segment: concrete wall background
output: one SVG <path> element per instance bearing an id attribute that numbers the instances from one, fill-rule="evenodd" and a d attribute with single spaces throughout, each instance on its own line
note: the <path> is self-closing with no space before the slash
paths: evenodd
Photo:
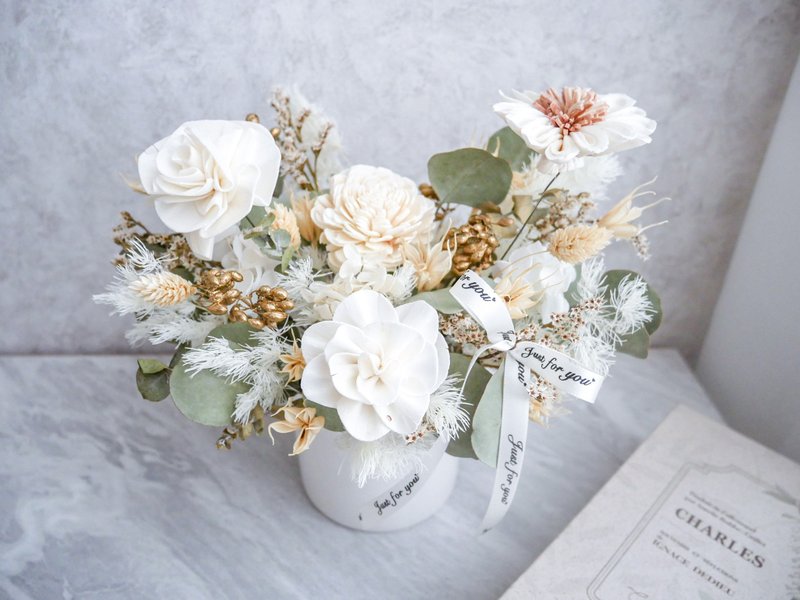
<path id="1" fill-rule="evenodd" d="M 800 2 L 779 0 L 715 2 L 711 0 L 629 2 L 614 0 L 564 4 L 535 1 L 403 3 L 356 1 L 325 3 L 297 0 L 290 3 L 190 1 L 125 3 L 9 0 L 0 5 L 0 285 L 0 309 L 9 321 L 0 337 L 0 352 L 126 352 L 123 320 L 107 318 L 105 307 L 92 306 L 89 295 L 102 289 L 112 275 L 110 230 L 122 208 L 143 216 L 151 213 L 144 200 L 127 190 L 118 173 L 133 172 L 133 156 L 185 120 L 201 118 L 239 118 L 252 110 L 267 115 L 267 97 L 272 84 L 295 82 L 337 120 L 351 161 L 379 164 L 423 181 L 428 156 L 492 133 L 501 124 L 489 109 L 499 89 L 578 85 L 631 94 L 659 124 L 653 145 L 621 155 L 627 172 L 611 190 L 613 197 L 659 173 L 658 191 L 677 199 L 653 210 L 652 221 L 668 217 L 672 223 L 651 233 L 654 258 L 643 267 L 628 249 L 613 253 L 612 264 L 641 270 L 662 293 L 667 317 L 655 343 L 676 346 L 692 359 L 700 347 L 800 43 Z"/>

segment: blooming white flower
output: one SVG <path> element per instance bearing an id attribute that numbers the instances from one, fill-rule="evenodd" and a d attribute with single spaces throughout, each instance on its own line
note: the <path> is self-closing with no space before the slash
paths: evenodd
<path id="1" fill-rule="evenodd" d="M 247 215 L 253 206 L 266 206 L 270 204 L 280 168 L 280 152 L 269 131 L 260 124 L 244 121 L 205 120 L 184 123 L 174 133 L 152 145 L 139 156 L 138 167 L 142 187 L 146 193 L 155 197 L 156 212 L 165 225 L 176 232 L 184 233 L 193 252 L 201 258 L 211 259 L 215 238 L 223 235 Z"/>
<path id="2" fill-rule="evenodd" d="M 314 324 L 305 331 L 301 345 L 307 365 L 303 373 L 301 384 L 304 395 L 310 401 L 336 410 L 346 430 L 355 438 L 364 441 L 376 440 L 391 431 L 401 434 L 410 434 L 418 428 L 429 406 L 431 396 L 446 379 L 449 366 L 449 354 L 445 340 L 439 332 L 437 311 L 424 302 L 415 302 L 394 308 L 384 296 L 369 290 L 361 290 L 347 297 L 337 308 L 332 320 Z"/>
<path id="3" fill-rule="evenodd" d="M 527 91 L 517 92 L 515 98 L 505 96 L 505 101 L 496 103 L 493 108 L 526 143 L 532 149 L 542 156 L 536 167 L 543 172 L 554 173 L 570 170 L 582 166 L 584 156 L 594 156 L 605 155 L 636 147 L 651 142 L 650 136 L 656 128 L 656 122 L 646 117 L 646 113 L 640 108 L 636 107 L 633 99 L 623 94 L 599 94 L 589 89 L 574 87 L 566 87 L 559 91 L 549 89 L 543 93 Z"/>
<path id="4" fill-rule="evenodd" d="M 332 177 L 330 193 L 319 196 L 311 212 L 312 220 L 323 230 L 321 241 L 326 244 L 331 267 L 338 270 L 346 258 L 343 248 L 354 247 L 362 257 L 363 261 L 377 263 L 389 269 L 403 264 L 403 245 L 430 239 L 434 225 L 435 207 L 433 202 L 421 195 L 413 181 L 384 168 L 361 165 L 356 165 Z"/>
<path id="5" fill-rule="evenodd" d="M 221 259 L 222 266 L 226 269 L 238 271 L 244 277 L 241 282 L 236 283 L 236 288 L 247 294 L 261 286 L 275 286 L 278 281 L 278 275 L 274 270 L 280 263 L 276 260 L 266 256 L 252 239 L 246 239 L 243 233 L 240 232 L 224 241 L 227 250 Z"/>
<path id="6" fill-rule="evenodd" d="M 573 266 L 559 260 L 549 253 L 544 245 L 538 241 L 518 248 L 512 251 L 505 261 L 498 261 L 494 268 L 495 279 L 507 278 L 512 280 L 522 277 L 528 282 L 533 293 L 540 295 L 540 300 L 535 308 L 540 314 L 542 321 L 546 324 L 550 322 L 552 314 L 569 311 L 569 303 L 565 295 L 576 276 L 576 272 Z"/>

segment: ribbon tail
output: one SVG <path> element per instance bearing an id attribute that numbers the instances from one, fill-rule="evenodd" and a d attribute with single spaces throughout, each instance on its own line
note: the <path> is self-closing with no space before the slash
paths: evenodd
<path id="1" fill-rule="evenodd" d="M 503 394 L 501 424 L 496 467 L 492 495 L 481 525 L 481 531 L 484 533 L 494 527 L 504 517 L 510 506 L 516 493 L 521 475 L 525 448 L 527 443 L 528 418 L 530 401 L 528 388 L 529 368 L 511 356 L 507 355 L 503 365 Z"/>

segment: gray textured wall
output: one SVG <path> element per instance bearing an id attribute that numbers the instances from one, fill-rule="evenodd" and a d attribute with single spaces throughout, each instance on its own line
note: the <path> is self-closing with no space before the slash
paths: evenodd
<path id="1" fill-rule="evenodd" d="M 800 45 L 800 4 L 795 0 L 594 1 L 569 4 L 539 1 L 403 3 L 294 1 L 290 3 L 189 1 L 143 2 L 5 0 L 0 7 L 0 146 L 1 216 L 0 309 L 7 320 L 0 341 L 0 352 L 126 352 L 122 320 L 108 320 L 105 309 L 88 301 L 111 277 L 110 259 L 114 251 L 109 232 L 122 208 L 148 214 L 147 202 L 127 191 L 117 174 L 132 171 L 134 155 L 185 120 L 200 118 L 240 118 L 252 109 L 266 114 L 267 91 L 276 83 L 296 82 L 337 119 L 351 160 L 382 164 L 414 178 L 423 178 L 428 156 L 489 133 L 501 125 L 489 110 L 499 88 L 576 84 L 632 94 L 659 124 L 653 145 L 622 156 L 628 172 L 611 190 L 616 193 L 660 173 L 659 190 L 677 200 L 659 207 L 652 218 L 670 218 L 671 226 L 652 232 L 653 259 L 642 270 L 662 291 L 667 315 L 657 343 L 677 346 L 690 357 L 696 353 L 709 319 L 752 186 Z M 636 256 L 627 251 L 615 253 L 614 263 L 637 266 Z"/>

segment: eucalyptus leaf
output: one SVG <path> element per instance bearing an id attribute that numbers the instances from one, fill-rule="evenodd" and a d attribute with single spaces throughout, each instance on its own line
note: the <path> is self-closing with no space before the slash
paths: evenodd
<path id="1" fill-rule="evenodd" d="M 305 406 L 316 409 L 316 414 L 325 418 L 324 428 L 334 432 L 343 432 L 345 429 L 339 417 L 336 409 L 323 406 L 305 399 L 304 402 Z"/>
<path id="2" fill-rule="evenodd" d="M 645 327 L 643 327 L 630 334 L 621 337 L 620 341 L 616 347 L 617 351 L 623 353 L 639 358 L 643 359 L 648 356 L 650 341 L 650 337 Z"/>
<path id="3" fill-rule="evenodd" d="M 470 373 L 464 389 L 464 407 L 469 416 L 469 426 L 466 431 L 461 432 L 457 438 L 450 441 L 447 448 L 447 453 L 457 457 L 478 459 L 472 447 L 472 424 L 478 404 L 491 375 L 487 370 L 480 365 L 476 364 Z M 469 365 L 470 358 L 461 354 L 451 353 L 449 375 L 459 375 L 463 379 Z"/>
<path id="4" fill-rule="evenodd" d="M 213 338 L 222 338 L 239 345 L 244 345 L 253 346 L 255 342 L 251 339 L 251 335 L 257 330 L 246 323 L 225 323 L 214 328 L 207 336 L 206 340 Z"/>
<path id="5" fill-rule="evenodd" d="M 484 390 L 473 419 L 473 431 L 471 439 L 474 452 L 478 459 L 492 467 L 496 465 L 498 453 L 502 414 L 503 364 L 497 370 L 491 377 Z"/>
<path id="6" fill-rule="evenodd" d="M 487 151 L 506 161 L 510 166 L 513 171 L 519 171 L 528 166 L 531 160 L 533 152 L 526 144 L 522 138 L 518 135 L 509 127 L 504 127 L 493 134 L 489 139 L 487 146 Z"/>
<path id="7" fill-rule="evenodd" d="M 244 218 L 245 224 L 247 228 L 255 227 L 266 217 L 267 213 L 265 208 L 261 206 L 253 206 L 249 213 Z"/>
<path id="8" fill-rule="evenodd" d="M 288 266 L 295 254 L 296 250 L 294 246 L 288 245 L 284 251 L 281 258 L 281 271 L 284 272 L 287 270 Z"/>
<path id="9" fill-rule="evenodd" d="M 290 233 L 282 229 L 277 229 L 270 232 L 270 236 L 277 247 L 283 249 L 289 246 L 291 241 L 291 237 Z"/>
<path id="10" fill-rule="evenodd" d="M 169 381 L 170 393 L 177 408 L 189 419 L 204 425 L 222 427 L 230 424 L 235 405 L 235 401 L 238 394 L 245 393 L 251 387 L 243 382 L 232 382 L 225 378 L 219 376 L 208 370 L 202 370 L 191 376 L 187 371 L 185 364 L 181 359 L 172 371 Z"/>
<path id="11" fill-rule="evenodd" d="M 450 293 L 448 288 L 443 288 L 438 290 L 425 292 L 421 292 L 408 298 L 403 304 L 407 304 L 416 301 L 423 301 L 427 303 L 439 312 L 445 314 L 455 314 L 463 311 L 463 308 Z"/>
<path id="12" fill-rule="evenodd" d="M 170 373 L 166 366 L 163 370 L 149 374 L 144 372 L 140 366 L 136 373 L 136 382 L 138 391 L 145 400 L 156 402 L 163 400 L 169 395 L 170 391 L 169 381 L 170 379 Z"/>
<path id="13" fill-rule="evenodd" d="M 196 280 L 194 274 L 186 268 L 182 266 L 177 266 L 173 268 L 172 267 L 171 272 L 185 279 L 191 283 L 194 283 Z"/>
<path id="14" fill-rule="evenodd" d="M 275 187 L 272 196 L 277 199 L 281 194 L 284 186 L 285 174 L 280 174 L 277 179 Z"/>
<path id="15" fill-rule="evenodd" d="M 444 203 L 456 203 L 474 206 L 487 202 L 498 204 L 504 200 L 510 187 L 512 176 L 511 166 L 504 160 L 493 156 L 484 150 L 473 148 L 465 148 L 432 156 L 428 163 L 429 178 L 440 200 Z"/>
<path id="16" fill-rule="evenodd" d="M 158 373 L 168 368 L 168 366 L 164 364 L 160 361 L 155 359 L 138 359 L 137 361 L 140 369 L 144 374 L 149 375 Z"/>

